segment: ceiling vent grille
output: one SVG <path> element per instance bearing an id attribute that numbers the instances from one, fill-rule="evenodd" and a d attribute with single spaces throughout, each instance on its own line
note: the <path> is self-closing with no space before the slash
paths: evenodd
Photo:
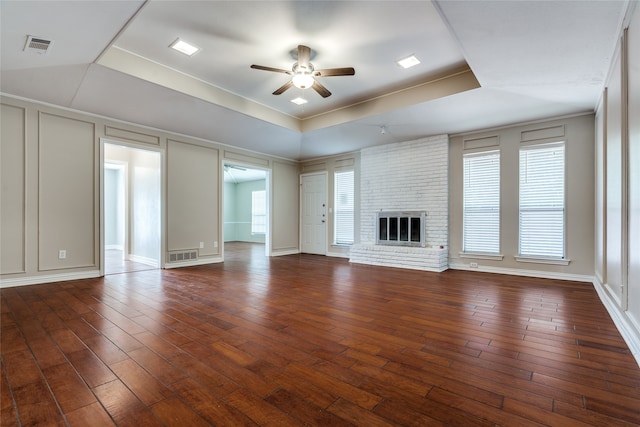
<path id="1" fill-rule="evenodd" d="M 46 54 L 53 43 L 51 40 L 43 39 L 45 38 L 31 36 L 27 36 L 27 41 L 25 45 L 24 52 L 31 52 L 41 54 Z"/>

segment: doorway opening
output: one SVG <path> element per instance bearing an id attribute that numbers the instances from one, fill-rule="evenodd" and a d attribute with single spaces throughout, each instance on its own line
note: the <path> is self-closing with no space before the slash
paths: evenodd
<path id="1" fill-rule="evenodd" d="M 269 170 L 236 164 L 225 163 L 224 168 L 223 212 L 224 228 L 223 254 L 225 254 L 225 260 L 231 259 L 234 255 L 249 251 L 254 254 L 262 253 L 265 257 L 269 256 L 269 244 L 270 240 L 269 219 L 270 208 L 269 197 Z"/>
<path id="2" fill-rule="evenodd" d="M 105 275 L 134 271 L 157 269 L 161 267 L 161 152 L 119 145 L 105 142 L 103 161 L 103 197 L 102 204 L 104 208 L 103 217 L 103 263 Z"/>

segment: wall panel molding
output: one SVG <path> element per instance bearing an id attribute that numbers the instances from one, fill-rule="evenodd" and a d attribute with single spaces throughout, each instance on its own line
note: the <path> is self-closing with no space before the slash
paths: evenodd
<path id="1" fill-rule="evenodd" d="M 467 150 L 480 149 L 492 147 L 498 147 L 500 144 L 499 136 L 498 135 L 492 136 L 477 138 L 471 138 L 463 140 L 463 150 Z"/>
<path id="2" fill-rule="evenodd" d="M 105 125 L 105 136 L 117 138 L 132 141 L 155 145 L 157 146 L 160 145 L 160 137 L 155 135 L 147 134 L 115 127 L 109 125 Z"/>
<path id="3" fill-rule="evenodd" d="M 38 117 L 38 262 L 38 272 L 77 268 L 96 267 L 97 212 L 96 183 L 96 159 L 97 141 L 95 129 L 95 123 L 75 118 L 67 117 L 40 111 Z M 59 250 L 65 250 L 68 254 L 63 260 L 58 256 Z"/>
<path id="4" fill-rule="evenodd" d="M 26 108 L 7 104 L 1 104 L 1 114 L 3 119 L 0 138 L 3 142 L 0 150 L 1 154 L 0 183 L 2 187 L 1 219 L 2 239 L 0 254 L 0 274 L 14 274 L 26 272 L 27 247 L 27 180 L 27 131 Z"/>
<path id="5" fill-rule="evenodd" d="M 251 165 L 260 167 L 264 168 L 268 168 L 270 163 L 268 159 L 258 157 L 232 151 L 228 150 L 224 150 L 223 155 L 223 161 L 239 162 L 245 165 Z"/>
<path id="6" fill-rule="evenodd" d="M 560 125 L 558 126 L 548 127 L 544 128 L 522 131 L 521 134 L 521 142 L 529 142 L 549 139 L 564 138 L 565 136 L 565 125 Z"/>

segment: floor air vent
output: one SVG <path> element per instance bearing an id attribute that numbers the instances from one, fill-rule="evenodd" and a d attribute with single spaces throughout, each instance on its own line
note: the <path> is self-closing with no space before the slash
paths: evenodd
<path id="1" fill-rule="evenodd" d="M 178 262 L 185 261 L 194 260 L 198 259 L 198 250 L 187 250 L 189 251 L 170 252 L 168 253 L 169 257 L 169 262 Z"/>
<path id="2" fill-rule="evenodd" d="M 27 41 L 25 45 L 24 51 L 34 52 L 40 54 L 45 54 L 51 46 L 53 42 L 49 40 L 43 38 L 31 36 L 27 36 Z"/>

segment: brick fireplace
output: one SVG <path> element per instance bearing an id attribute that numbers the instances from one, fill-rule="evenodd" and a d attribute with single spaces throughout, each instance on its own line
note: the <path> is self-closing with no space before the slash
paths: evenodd
<path id="1" fill-rule="evenodd" d="M 352 246 L 350 254 L 350 262 L 433 271 L 445 271 L 448 267 L 448 152 L 449 142 L 447 134 L 423 139 L 368 148 L 361 151 L 361 175 L 360 192 L 361 198 L 360 241 Z M 376 244 L 379 222 L 379 213 L 388 211 L 405 212 L 424 212 L 426 217 L 423 226 L 424 241 L 422 245 Z"/>

